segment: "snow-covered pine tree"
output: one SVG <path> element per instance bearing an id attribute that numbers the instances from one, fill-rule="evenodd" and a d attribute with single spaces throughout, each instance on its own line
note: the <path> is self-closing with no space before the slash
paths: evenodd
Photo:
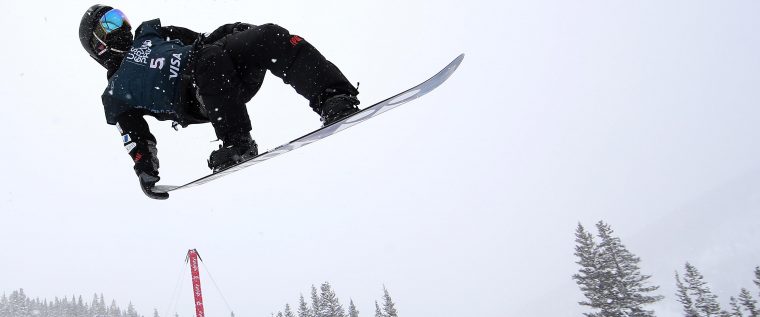
<path id="1" fill-rule="evenodd" d="M 102 293 L 100 295 L 98 306 L 98 312 L 102 314 L 102 316 L 106 316 L 108 311 L 106 305 L 104 297 Z"/>
<path id="2" fill-rule="evenodd" d="M 357 317 L 359 316 L 359 312 L 355 306 L 352 300 L 350 298 L 350 301 L 348 311 L 348 317 Z"/>
<path id="3" fill-rule="evenodd" d="M 701 274 L 696 267 L 687 262 L 684 267 L 686 271 L 683 278 L 687 288 L 689 296 L 693 299 L 695 309 L 696 309 L 700 317 L 704 317 L 721 316 L 721 309 L 716 295 L 713 294 Z"/>
<path id="4" fill-rule="evenodd" d="M 629 316 L 645 317 L 654 316 L 654 311 L 644 310 L 644 306 L 662 300 L 662 296 L 648 294 L 657 290 L 660 286 L 646 286 L 651 275 L 641 275 L 639 265 L 640 259 L 633 254 L 624 246 L 619 238 L 613 235 L 613 231 L 609 225 L 600 220 L 596 226 L 601 241 L 597 244 L 593 237 L 579 224 L 576 230 L 576 254 L 581 270 L 573 276 L 577 283 L 588 300 L 579 304 L 595 308 L 597 312 L 584 314 L 589 317 L 606 317 Z"/>
<path id="5" fill-rule="evenodd" d="M 375 301 L 375 309 L 376 307 L 375 313 L 375 317 L 386 317 L 381 310 L 380 306 L 379 306 L 377 301 Z"/>
<path id="6" fill-rule="evenodd" d="M 335 293 L 328 282 L 324 282 L 320 288 L 321 292 L 320 301 L 320 308 L 317 314 L 316 313 L 317 317 L 345 317 L 345 311 L 339 301 Z"/>
<path id="7" fill-rule="evenodd" d="M 4 292 L 1 298 L 0 296 L 0 316 L 10 316 L 9 309 L 9 304 L 7 295 Z"/>
<path id="8" fill-rule="evenodd" d="M 89 316 L 98 317 L 107 317 L 107 309 L 105 305 L 103 295 L 98 296 L 98 294 L 94 294 L 90 310 L 90 312 Z"/>
<path id="9" fill-rule="evenodd" d="M 61 300 L 57 297 L 55 297 L 53 303 L 52 301 L 51 313 L 55 316 L 63 316 L 62 312 L 61 311 Z"/>
<path id="10" fill-rule="evenodd" d="M 153 317 L 160 317 L 157 309 L 155 308 L 154 307 L 154 312 Z"/>
<path id="11" fill-rule="evenodd" d="M 322 305 L 320 301 L 320 298 L 317 289 L 313 284 L 312 286 L 311 293 L 311 297 L 312 303 L 311 308 L 312 316 L 315 317 L 320 317 L 320 309 Z"/>
<path id="12" fill-rule="evenodd" d="M 19 317 L 29 317 L 30 315 L 29 307 L 28 306 L 26 294 L 24 293 L 23 289 L 19 289 L 18 291 L 14 291 L 9 298 L 9 310 L 10 316 Z"/>
<path id="13" fill-rule="evenodd" d="M 688 287 L 684 286 L 678 273 L 676 271 L 675 276 L 677 288 L 677 292 L 676 294 L 678 302 L 682 304 L 685 317 L 699 317 L 699 313 L 697 311 L 691 298 L 688 293 Z"/>
<path id="14" fill-rule="evenodd" d="M 40 303 L 38 309 L 40 310 L 34 314 L 35 316 L 42 317 L 48 317 L 53 316 L 51 309 L 51 305 L 48 301 L 47 299 L 43 299 Z"/>
<path id="15" fill-rule="evenodd" d="M 309 307 L 308 307 L 302 294 L 301 293 L 299 300 L 299 304 L 297 314 L 298 317 L 313 317 L 313 315 Z"/>
<path id="16" fill-rule="evenodd" d="M 289 304 L 286 304 L 285 307 L 284 313 L 284 317 L 295 317 Z"/>
<path id="17" fill-rule="evenodd" d="M 383 296 L 383 310 L 384 316 L 389 317 L 398 317 L 396 308 L 385 286 L 383 286 L 384 295 Z"/>
<path id="18" fill-rule="evenodd" d="M 600 278 L 601 269 L 597 254 L 597 246 L 592 234 L 586 231 L 582 224 L 578 223 L 575 233 L 575 254 L 579 261 L 575 262 L 581 266 L 578 273 L 572 276 L 580 288 L 587 300 L 579 302 L 580 305 L 587 306 L 594 308 L 600 308 L 605 304 L 601 295 L 600 287 L 602 284 Z M 595 316 L 593 315 L 585 314 L 588 316 Z"/>
<path id="19" fill-rule="evenodd" d="M 77 300 L 75 300 L 76 296 L 72 295 L 72 302 L 74 307 L 73 310 L 74 313 L 73 317 L 86 317 L 87 313 L 87 308 L 85 307 L 83 299 L 81 295 L 79 296 Z"/>
<path id="20" fill-rule="evenodd" d="M 110 306 L 107 311 L 107 316 L 110 317 L 121 317 L 121 310 L 116 303 L 115 299 L 114 301 L 113 299 L 112 302 Z"/>
<path id="21" fill-rule="evenodd" d="M 753 298 L 751 294 L 746 288 L 742 288 L 738 300 L 739 302 L 746 312 L 748 317 L 760 317 L 760 312 L 757 307 L 757 301 Z"/>
<path id="22" fill-rule="evenodd" d="M 733 296 L 731 296 L 730 299 L 729 304 L 731 311 L 727 312 L 727 316 L 734 317 L 744 317 L 742 310 L 739 304 L 737 299 Z"/>
<path id="23" fill-rule="evenodd" d="M 760 289 L 760 266 L 758 266 L 755 268 L 754 275 L 755 273 L 755 278 L 753 281 L 756 286 Z"/>
<path id="24" fill-rule="evenodd" d="M 644 305 L 655 303 L 664 297 L 659 295 L 647 295 L 657 290 L 660 286 L 650 286 L 646 285 L 651 276 L 641 274 L 639 266 L 640 258 L 631 253 L 622 243 L 620 238 L 613 235 L 613 231 L 609 225 L 601 221 L 597 223 L 598 236 L 601 240 L 598 245 L 599 251 L 599 260 L 603 269 L 603 280 L 611 282 L 609 292 L 606 297 L 612 311 L 604 316 L 635 316 L 639 317 L 654 316 L 654 311 L 644 309 Z"/>
<path id="25" fill-rule="evenodd" d="M 134 307 L 131 301 L 130 302 L 126 311 L 126 317 L 140 317 L 139 315 L 134 308 Z"/>

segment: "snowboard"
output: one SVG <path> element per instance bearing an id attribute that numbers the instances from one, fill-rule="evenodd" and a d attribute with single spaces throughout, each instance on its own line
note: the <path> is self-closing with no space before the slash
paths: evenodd
<path id="1" fill-rule="evenodd" d="M 444 68 L 432 77 L 420 84 L 366 108 L 350 116 L 314 131 L 287 143 L 236 164 L 226 169 L 202 177 L 182 185 L 157 185 L 154 190 L 158 192 L 168 192 L 200 185 L 215 180 L 253 165 L 302 147 L 332 135 L 365 121 L 387 111 L 424 95 L 438 87 L 450 77 L 458 67 L 464 58 L 462 53 Z"/>

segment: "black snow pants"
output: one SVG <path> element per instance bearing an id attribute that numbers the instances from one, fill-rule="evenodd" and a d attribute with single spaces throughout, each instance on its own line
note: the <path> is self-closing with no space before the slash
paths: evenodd
<path id="1" fill-rule="evenodd" d="M 246 105 L 257 92 L 261 86 L 267 70 L 293 87 L 298 94 L 308 99 L 313 110 L 319 113 L 321 95 L 327 90 L 356 96 L 358 92 L 336 66 L 329 61 L 313 46 L 298 35 L 291 35 L 288 30 L 274 24 L 258 25 L 246 30 L 230 34 L 213 43 L 205 45 L 196 53 L 195 66 L 195 81 L 199 98 L 205 109 L 218 137 L 223 140 L 230 134 L 248 133 L 252 128 Z"/>

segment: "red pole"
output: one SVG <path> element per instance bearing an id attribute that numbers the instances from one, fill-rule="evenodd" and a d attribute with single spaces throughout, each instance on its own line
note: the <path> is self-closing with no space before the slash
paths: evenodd
<path id="1" fill-rule="evenodd" d="M 204 317 L 205 315 L 202 296 L 198 262 L 199 256 L 195 249 L 190 249 L 187 256 L 190 262 L 193 287 L 195 302 L 196 313 L 196 317 Z"/>

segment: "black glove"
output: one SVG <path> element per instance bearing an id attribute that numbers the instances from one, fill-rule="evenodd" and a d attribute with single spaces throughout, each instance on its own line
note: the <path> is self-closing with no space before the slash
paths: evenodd
<path id="1" fill-rule="evenodd" d="M 158 192 L 154 191 L 155 185 L 160 179 L 156 172 L 154 176 L 153 173 L 147 173 L 142 171 L 138 173 L 138 178 L 142 189 L 145 194 L 150 198 L 160 200 L 164 200 L 169 198 L 169 194 L 167 193 Z"/>

